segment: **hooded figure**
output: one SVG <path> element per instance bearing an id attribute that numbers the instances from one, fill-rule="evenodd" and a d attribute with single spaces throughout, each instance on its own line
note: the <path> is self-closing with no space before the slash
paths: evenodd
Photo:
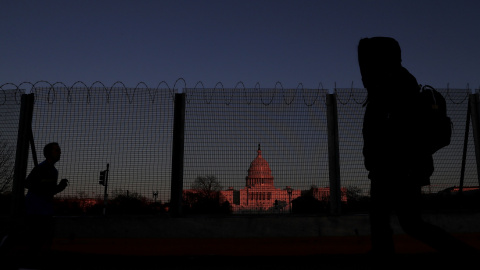
<path id="1" fill-rule="evenodd" d="M 371 181 L 371 201 L 370 214 L 372 254 L 394 254 L 393 232 L 390 225 L 390 216 L 394 210 L 404 232 L 440 251 L 451 253 L 473 251 L 470 247 L 459 241 L 441 229 L 423 221 L 420 208 L 421 196 L 421 186 L 428 185 L 434 168 L 431 150 L 427 145 L 427 132 L 420 113 L 419 98 L 420 88 L 414 76 L 407 71 L 402 65 L 401 52 L 398 42 L 392 38 L 386 37 L 362 38 L 358 45 L 358 60 L 363 83 L 368 93 L 362 133 L 364 141 L 363 151 L 365 166 L 369 173 L 368 177 Z"/>
<path id="2" fill-rule="evenodd" d="M 429 179 L 434 170 L 432 155 L 425 146 L 426 134 L 420 118 L 418 99 L 420 88 L 414 76 L 407 71 L 402 65 L 400 46 L 395 39 L 387 37 L 361 38 L 358 47 L 358 59 L 363 83 L 368 92 L 363 127 L 364 146 L 363 150 L 365 165 L 370 178 L 380 175 L 393 173 L 407 175 L 412 182 L 421 186 L 430 184 Z"/>

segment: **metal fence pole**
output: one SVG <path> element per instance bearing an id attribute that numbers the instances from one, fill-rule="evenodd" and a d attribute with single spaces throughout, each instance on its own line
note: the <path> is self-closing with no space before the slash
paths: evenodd
<path id="1" fill-rule="evenodd" d="M 21 105 L 20 110 L 18 130 L 16 152 L 14 171 L 14 176 L 12 186 L 12 199 L 11 212 L 12 216 L 17 217 L 22 215 L 23 211 L 25 185 L 24 181 L 26 177 L 26 173 L 28 162 L 28 156 L 31 133 L 31 126 L 33 114 L 34 94 L 23 94 L 21 97 Z"/>
<path id="2" fill-rule="evenodd" d="M 463 192 L 464 181 L 465 175 L 466 161 L 468 146 L 468 140 L 470 132 L 471 114 L 471 109 L 470 102 L 468 102 L 467 107 L 467 112 L 465 128 L 464 137 L 464 144 L 462 157 L 461 172 L 460 176 L 459 193 Z"/>
<path id="3" fill-rule="evenodd" d="M 341 215 L 341 196 L 340 173 L 339 145 L 338 126 L 338 116 L 336 96 L 334 93 L 329 93 L 326 98 L 327 108 L 327 116 L 328 138 L 329 173 L 330 193 L 330 213 L 333 215 Z"/>
<path id="4" fill-rule="evenodd" d="M 170 207 L 169 211 L 172 216 L 176 217 L 181 216 L 182 212 L 183 181 L 184 155 L 184 138 L 185 116 L 185 93 L 175 94 L 174 111 L 173 141 L 172 154 L 171 188 L 171 194 Z"/>
<path id="5" fill-rule="evenodd" d="M 480 184 L 480 102 L 479 93 L 473 93 L 469 95 L 469 101 L 473 131 L 474 143 L 475 149 L 475 153 L 477 169 L 477 175 L 479 186 Z"/>

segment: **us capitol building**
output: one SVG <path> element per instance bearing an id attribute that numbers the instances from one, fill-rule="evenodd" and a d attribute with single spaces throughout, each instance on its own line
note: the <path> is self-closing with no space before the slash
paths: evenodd
<path id="1" fill-rule="evenodd" d="M 301 190 L 294 190 L 288 186 L 283 189 L 274 187 L 274 179 L 268 162 L 263 158 L 261 149 L 259 144 L 256 158 L 251 162 L 246 179 L 246 184 L 244 188 L 240 190 L 235 190 L 231 188 L 221 191 L 221 199 L 230 203 L 233 212 L 250 211 L 268 211 L 283 208 L 283 210 L 290 211 L 292 206 L 291 202 L 296 198 L 301 196 Z M 314 188 L 313 193 L 314 197 L 321 200 L 329 197 L 330 191 L 328 187 L 324 188 Z M 346 200 L 346 196 L 342 196 L 342 201 Z"/>

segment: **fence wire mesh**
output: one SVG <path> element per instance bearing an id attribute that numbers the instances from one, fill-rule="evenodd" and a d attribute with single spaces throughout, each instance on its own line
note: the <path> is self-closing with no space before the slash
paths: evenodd
<path id="1" fill-rule="evenodd" d="M 326 119 L 325 90 L 319 89 L 242 89 L 187 89 L 185 156 L 185 165 L 184 184 L 187 189 L 198 176 L 215 176 L 223 187 L 238 190 L 246 188 L 246 179 L 251 164 L 258 155 L 257 151 L 260 144 L 262 157 L 268 162 L 276 189 L 284 189 L 288 186 L 297 190 L 308 190 L 311 186 L 328 187 L 327 123 Z"/>
<path id="2" fill-rule="evenodd" d="M 0 92 L 0 117 L 1 121 L 0 138 L 0 194 L 11 190 L 11 184 L 13 180 L 13 171 L 15 159 L 16 144 L 18 129 L 18 124 L 20 112 L 21 96 L 23 92 L 14 88 L 15 89 L 6 89 Z"/>
<path id="3" fill-rule="evenodd" d="M 465 173 L 463 186 L 478 186 L 478 178 L 476 168 L 472 127 L 472 122 L 469 123 L 468 141 L 465 141 L 465 135 L 467 120 L 468 98 L 471 89 L 458 89 L 442 88 L 437 90 L 445 97 L 447 104 L 447 113 L 453 123 L 453 133 L 450 145 L 434 154 L 434 158 L 435 170 L 431 178 L 431 185 L 424 188 L 424 193 L 435 193 L 454 186 L 458 187 L 460 182 L 464 144 L 467 143 L 467 150 L 464 169 Z M 339 125 L 339 138 L 341 165 L 341 178 L 343 186 L 357 187 L 367 191 L 369 184 L 363 162 L 362 149 L 363 141 L 361 132 L 364 110 L 363 104 L 366 98 L 366 89 L 342 88 L 344 89 L 336 89 L 338 105 Z"/>
<path id="4" fill-rule="evenodd" d="M 98 173 L 110 165 L 109 184 L 109 194 L 126 192 L 137 193 L 147 198 L 168 202 L 170 198 L 171 167 L 173 124 L 174 91 L 168 87 L 164 89 L 143 87 L 129 88 L 119 84 L 107 88 L 99 82 L 90 87 L 78 83 L 70 87 L 63 85 L 34 85 L 29 90 L 36 95 L 32 128 L 39 158 L 43 158 L 41 151 L 46 142 L 57 141 L 62 148 L 62 159 L 57 165 L 61 178 L 70 179 L 70 187 L 61 195 L 68 197 L 99 198 L 103 196 L 103 186 L 98 184 Z M 246 88 L 242 86 L 234 88 L 185 88 L 186 98 L 184 173 L 184 189 L 189 189 L 198 176 L 215 176 L 224 190 L 230 188 L 237 190 L 245 188 L 250 164 L 256 157 L 259 143 L 263 158 L 267 161 L 271 169 L 275 187 L 283 189 L 288 186 L 296 190 L 308 190 L 311 186 L 329 187 L 328 176 L 327 114 L 325 101 L 326 89 Z M 368 195 L 369 182 L 363 165 L 361 132 L 366 94 L 365 89 L 347 88 L 336 89 L 338 107 L 341 180 L 342 187 L 354 187 L 360 189 L 364 195 Z M 437 192 L 446 188 L 459 185 L 462 166 L 469 89 L 437 89 L 447 98 L 448 114 L 453 119 L 454 130 L 451 145 L 435 154 L 435 170 L 431 183 L 424 192 Z M 3 85 L 0 102 L 2 122 L 1 140 L 13 150 L 16 143 L 21 94 L 26 91 L 22 88 Z M 470 128 L 465 167 L 464 186 L 478 186 L 471 125 Z M 29 170 L 34 166 L 30 161 Z"/>
<path id="5" fill-rule="evenodd" d="M 39 158 L 43 158 L 42 151 L 43 145 L 52 141 L 58 142 L 62 149 L 62 158 L 56 165 L 59 171 L 59 178 L 69 178 L 69 186 L 60 196 L 87 198 L 103 198 L 103 186 L 99 185 L 99 174 L 109 163 L 109 195 L 128 192 L 132 194 L 137 193 L 147 198 L 152 198 L 154 191 L 158 193 L 158 200 L 169 200 L 170 192 L 171 151 L 173 116 L 173 93 L 167 89 L 128 88 L 120 86 L 108 88 L 102 87 L 43 87 L 38 86 L 34 89 L 35 101 L 32 128 Z M 34 166 L 30 161 L 30 169 Z"/>

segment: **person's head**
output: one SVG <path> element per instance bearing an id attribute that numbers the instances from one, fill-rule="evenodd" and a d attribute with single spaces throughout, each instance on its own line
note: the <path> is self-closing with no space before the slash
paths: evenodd
<path id="1" fill-rule="evenodd" d="M 61 150 L 58 143 L 54 142 L 53 142 L 46 144 L 43 150 L 43 153 L 47 161 L 54 163 L 58 161 L 60 158 L 61 154 Z"/>
<path id="2" fill-rule="evenodd" d="M 401 67 L 401 51 L 399 43 L 395 39 L 388 37 L 373 37 L 371 38 L 364 38 L 359 41 L 358 48 L 358 60 L 361 74 L 364 85 L 367 88 L 379 81 L 383 80 L 388 74 L 393 72 Z"/>

